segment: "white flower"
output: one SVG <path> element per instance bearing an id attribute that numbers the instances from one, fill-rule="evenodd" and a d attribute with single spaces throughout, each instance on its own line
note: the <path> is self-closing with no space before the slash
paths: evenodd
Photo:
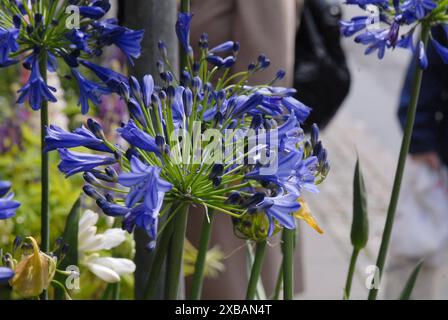
<path id="1" fill-rule="evenodd" d="M 104 281 L 111 283 L 120 282 L 120 275 L 134 273 L 136 266 L 132 260 L 122 258 L 104 257 L 99 255 L 98 251 L 103 250 L 109 250 L 118 246 L 126 240 L 126 231 L 118 228 L 109 229 L 101 234 L 97 233 L 97 229 L 96 225 L 98 221 L 99 215 L 91 210 L 86 210 L 79 220 L 78 241 L 78 248 L 80 263 L 88 268 L 91 272 Z"/>

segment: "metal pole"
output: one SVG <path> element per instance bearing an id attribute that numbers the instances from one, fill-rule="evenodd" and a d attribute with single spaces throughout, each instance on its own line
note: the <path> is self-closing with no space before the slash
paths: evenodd
<path id="1" fill-rule="evenodd" d="M 140 79 L 147 74 L 151 74 L 156 82 L 160 84 L 161 80 L 157 72 L 156 61 L 161 59 L 158 48 L 158 41 L 163 40 L 166 44 L 168 48 L 168 56 L 176 72 L 179 64 L 178 45 L 175 30 L 175 26 L 177 11 L 177 7 L 176 0 L 120 0 L 120 10 L 119 15 L 123 18 L 125 26 L 134 29 L 145 29 L 145 35 L 142 44 L 142 53 L 140 58 L 136 60 L 134 67 L 130 67 L 130 73 Z M 149 253 L 145 247 L 149 240 L 144 230 L 136 230 L 134 237 L 136 242 L 136 254 L 134 260 L 136 264 L 135 281 L 135 299 L 141 299 L 144 292 L 149 269 L 151 265 L 154 253 Z M 159 289 L 160 294 L 156 298 L 162 298 L 162 293 Z M 159 286 L 163 289 L 163 282 Z"/>

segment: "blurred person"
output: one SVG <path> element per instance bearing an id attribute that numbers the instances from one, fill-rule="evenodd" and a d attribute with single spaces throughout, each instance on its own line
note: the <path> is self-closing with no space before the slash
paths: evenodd
<path id="1" fill-rule="evenodd" d="M 192 0 L 191 11 L 194 15 L 191 28 L 191 43 L 198 49 L 197 42 L 203 32 L 208 34 L 210 48 L 229 40 L 241 42 L 241 46 L 237 61 L 233 68 L 232 73 L 245 70 L 251 62 L 255 62 L 259 54 L 265 54 L 271 61 L 270 67 L 265 70 L 258 72 L 250 79 L 250 83 L 255 84 L 268 83 L 273 80 L 278 70 L 282 69 L 286 71 L 286 75 L 283 79 L 276 82 L 277 86 L 292 87 L 293 83 L 295 56 L 295 41 L 303 0 Z M 248 280 L 246 268 L 247 251 L 244 241 L 240 240 L 234 235 L 231 218 L 222 214 L 217 214 L 214 218 L 209 248 L 217 246 L 227 255 L 224 261 L 225 269 L 216 279 L 204 279 L 202 299 L 244 299 L 246 293 Z M 280 244 L 280 237 L 276 237 L 268 247 L 262 271 L 261 279 L 268 298 L 273 293 L 282 259 Z M 187 237 L 197 248 L 204 215 L 197 211 L 189 216 L 189 228 L 187 232 Z M 301 243 L 300 237 L 297 242 L 295 268 L 295 287 L 296 293 L 300 292 L 303 282 L 301 276 L 302 265 L 299 252 Z M 187 297 L 189 292 L 190 277 L 187 281 Z"/>
<path id="2" fill-rule="evenodd" d="M 412 299 L 428 299 L 441 298 L 436 286 L 448 287 L 446 284 L 441 283 L 440 271 L 446 263 L 445 253 L 448 234 L 448 183 L 447 175 L 448 155 L 448 67 L 439 56 L 431 42 L 428 48 L 429 67 L 423 74 L 420 98 L 418 103 L 410 150 L 410 156 L 406 167 L 391 244 L 389 262 L 387 270 L 386 299 L 397 299 L 404 287 L 407 280 L 419 261 L 424 260 L 412 295 Z M 412 89 L 412 81 L 416 63 L 414 59 L 409 68 L 403 89 L 398 113 L 400 124 L 404 127 Z M 440 29 L 435 32 L 439 39 L 444 39 L 444 30 Z"/>

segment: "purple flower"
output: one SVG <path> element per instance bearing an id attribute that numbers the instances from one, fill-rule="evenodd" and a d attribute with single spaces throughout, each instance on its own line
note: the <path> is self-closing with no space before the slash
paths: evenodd
<path id="1" fill-rule="evenodd" d="M 256 205 L 257 211 L 264 211 L 269 220 L 268 236 L 272 235 L 274 231 L 276 221 L 282 226 L 288 229 L 296 229 L 295 219 L 293 214 L 300 209 L 300 205 L 298 201 L 298 196 L 294 194 L 289 194 L 287 195 L 281 195 L 274 197 L 265 197 L 263 201 Z"/>
<path id="2" fill-rule="evenodd" d="M 73 148 L 82 146 L 94 150 L 106 152 L 112 152 L 108 147 L 104 145 L 104 141 L 96 137 L 93 133 L 83 126 L 80 128 L 75 129 L 72 133 L 65 131 L 61 128 L 55 125 L 51 125 L 46 129 L 45 146 L 44 151 L 47 152 L 63 148 Z"/>
<path id="3" fill-rule="evenodd" d="M 193 15 L 189 13 L 184 13 L 180 12 L 178 15 L 178 19 L 176 23 L 176 33 L 180 43 L 185 52 L 189 53 L 193 50 L 192 49 L 189 43 L 190 26 Z"/>
<path id="4" fill-rule="evenodd" d="M 350 21 L 340 21 L 340 24 L 341 32 L 345 37 L 349 37 L 362 30 L 366 28 L 368 23 L 372 23 L 372 19 L 370 17 L 364 16 L 355 16 L 357 17 L 353 17 Z"/>
<path id="5" fill-rule="evenodd" d="M 102 8 L 98 6 L 93 6 L 80 6 L 79 9 L 80 15 L 87 18 L 94 19 L 101 19 L 106 13 L 106 11 Z"/>
<path id="6" fill-rule="evenodd" d="M 14 195 L 13 192 L 9 193 L 11 187 L 11 183 L 7 181 L 0 181 L 0 220 L 3 220 L 8 219 L 16 215 L 16 210 L 20 207 L 20 203 L 17 201 L 13 200 Z"/>
<path id="7" fill-rule="evenodd" d="M 407 0 L 402 4 L 401 8 L 403 11 L 407 11 L 412 13 L 415 14 L 416 18 L 420 20 L 424 18 L 427 14 L 427 13 L 431 11 L 437 7 L 437 4 L 432 0 Z"/>
<path id="8" fill-rule="evenodd" d="M 18 91 L 19 95 L 17 102 L 22 104 L 27 99 L 29 103 L 33 110 L 40 110 L 43 101 L 47 101 L 56 102 L 57 100 L 51 91 L 55 92 L 57 90 L 55 88 L 48 86 L 42 77 L 39 68 L 38 58 L 36 56 L 32 56 L 32 67 L 31 74 L 27 83 L 27 84 Z"/>
<path id="9" fill-rule="evenodd" d="M 132 207 L 143 199 L 146 208 L 150 210 L 154 210 L 158 211 L 163 201 L 164 194 L 172 189 L 172 184 L 160 178 L 161 169 L 158 167 L 148 166 L 141 162 L 138 158 L 134 156 L 130 159 L 131 165 L 131 172 L 121 174 L 118 179 L 118 181 L 121 185 L 132 188 L 126 198 L 126 204 L 128 207 Z"/>
<path id="10" fill-rule="evenodd" d="M 11 60 L 9 56 L 11 52 L 16 52 L 19 50 L 19 46 L 17 42 L 19 35 L 20 30 L 16 28 L 6 29 L 0 27 L 0 67 L 5 67 L 13 64 L 17 62 L 16 60 Z"/>
<path id="11" fill-rule="evenodd" d="M 80 60 L 80 63 L 95 73 L 100 80 L 107 85 L 107 86 L 111 91 L 116 93 L 120 93 L 121 87 L 122 85 L 129 86 L 128 78 L 121 74 L 104 67 L 97 65 L 85 60 Z"/>
<path id="12" fill-rule="evenodd" d="M 2 267 L 0 267 L 0 284 L 6 283 L 8 281 L 15 275 L 14 271 L 8 268 Z"/>
<path id="13" fill-rule="evenodd" d="M 91 49 L 89 47 L 88 40 L 90 39 L 91 35 L 85 32 L 80 29 L 74 29 L 72 30 L 66 34 L 66 38 L 71 41 L 76 48 L 82 51 L 89 53 L 91 53 Z"/>
<path id="14" fill-rule="evenodd" d="M 236 42 L 231 41 L 227 41 L 209 50 L 210 53 L 219 53 L 229 51 L 234 49 L 235 43 Z"/>
<path id="15" fill-rule="evenodd" d="M 439 42 L 433 38 L 432 37 L 431 42 L 434 47 L 436 51 L 442 59 L 445 64 L 448 64 L 448 48 L 444 46 Z"/>
<path id="16" fill-rule="evenodd" d="M 79 89 L 79 97 L 78 106 L 81 105 L 81 110 L 82 114 L 87 114 L 89 110 L 89 100 L 97 106 L 101 103 L 101 96 L 104 94 L 109 94 L 110 90 L 93 81 L 87 79 L 76 69 L 72 69 L 72 73 L 74 77 L 77 81 Z"/>
<path id="17" fill-rule="evenodd" d="M 67 177 L 68 177 L 80 172 L 90 171 L 100 166 L 110 165 L 116 163 L 116 159 L 111 157 L 99 155 L 82 153 L 70 151 L 64 148 L 58 150 L 60 155 L 61 161 L 58 167 L 61 172 L 65 173 Z"/>
<path id="18" fill-rule="evenodd" d="M 158 225 L 158 215 L 160 208 L 156 210 L 151 210 L 147 208 L 144 204 L 140 204 L 131 210 L 125 217 L 123 221 L 123 228 L 130 233 L 133 232 L 134 228 L 137 227 L 141 228 L 146 231 L 151 240 L 147 245 L 147 249 L 151 250 L 155 248 L 156 244 Z"/>
<path id="19" fill-rule="evenodd" d="M 424 43 L 421 41 L 419 42 L 418 53 L 418 59 L 420 68 L 424 70 L 425 69 L 428 67 L 428 59 L 427 57 Z"/>
<path id="20" fill-rule="evenodd" d="M 97 23 L 93 25 L 100 31 L 99 39 L 98 40 L 101 45 L 110 45 L 114 44 L 122 50 L 125 54 L 129 60 L 132 65 L 133 63 L 133 59 L 139 58 L 141 51 L 141 42 L 143 38 L 144 34 L 144 30 L 137 30 L 135 31 L 118 25 L 118 21 L 115 19 L 110 19 Z"/>
<path id="21" fill-rule="evenodd" d="M 126 125 L 121 128 L 117 129 L 117 131 L 121 136 L 124 139 L 131 145 L 133 146 L 149 152 L 153 152 L 160 155 L 160 148 L 156 143 L 155 138 L 144 132 L 136 126 L 135 122 L 131 118 Z"/>

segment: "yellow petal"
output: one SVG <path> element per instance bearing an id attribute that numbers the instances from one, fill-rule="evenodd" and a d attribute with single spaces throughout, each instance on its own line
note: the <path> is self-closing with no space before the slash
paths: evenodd
<path id="1" fill-rule="evenodd" d="M 298 211 L 294 213 L 294 217 L 298 219 L 300 219 L 304 221 L 313 228 L 320 234 L 321 234 L 325 233 L 323 231 L 318 225 L 316 221 L 312 215 L 308 205 L 307 204 L 303 199 L 304 198 L 299 198 L 298 201 L 299 202 L 301 206 L 299 210 Z"/>
<path id="2" fill-rule="evenodd" d="M 40 251 L 35 239 L 31 237 L 26 238 L 30 240 L 33 248 L 33 253 L 29 255 L 22 257 L 21 261 L 18 263 L 15 269 L 15 275 L 10 282 L 11 285 L 16 292 L 24 298 L 37 296 L 42 293 L 43 290 L 48 288 L 49 284 L 54 276 L 56 265 L 55 260 L 51 257 L 41 252 Z"/>

